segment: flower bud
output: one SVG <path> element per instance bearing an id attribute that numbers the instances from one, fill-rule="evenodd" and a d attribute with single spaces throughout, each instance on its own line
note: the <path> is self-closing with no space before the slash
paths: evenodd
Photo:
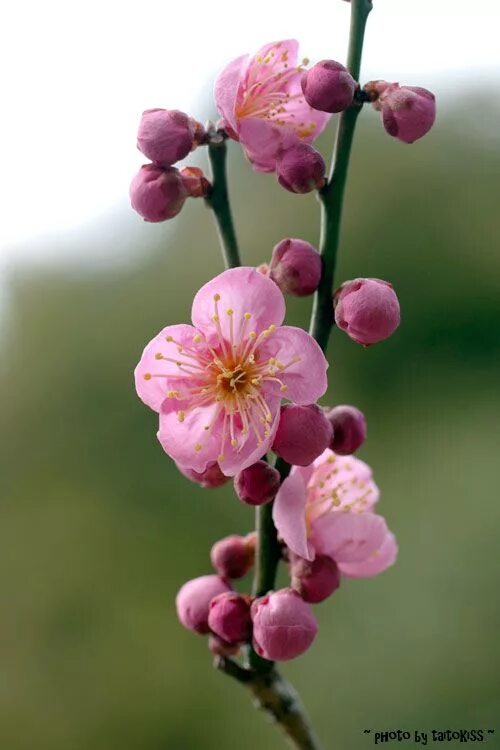
<path id="1" fill-rule="evenodd" d="M 325 176 L 326 166 L 321 154 L 308 144 L 298 143 L 284 151 L 277 161 L 276 166 L 276 171 L 279 183 L 290 192 L 299 193 L 307 193 L 313 190 L 322 188 L 325 182 Z"/>
<path id="2" fill-rule="evenodd" d="M 373 100 L 373 105 L 382 115 L 382 120 L 385 130 L 391 135 L 406 143 L 412 143 L 427 133 L 434 123 L 436 115 L 435 96 L 425 88 L 410 86 L 401 86 L 397 83 L 389 84 L 385 81 L 373 81 L 366 85 L 365 90 Z"/>
<path id="3" fill-rule="evenodd" d="M 205 575 L 186 582 L 179 591 L 176 598 L 176 606 L 178 618 L 183 626 L 188 629 L 201 634 L 207 634 L 210 629 L 208 623 L 209 606 L 212 599 L 219 594 L 230 591 L 228 584 L 220 577 L 216 575 Z"/>
<path id="4" fill-rule="evenodd" d="M 230 478 L 223 474 L 217 462 L 209 463 L 203 472 L 197 472 L 176 462 L 176 466 L 183 475 L 192 481 L 204 488 L 216 488 L 228 482 Z"/>
<path id="5" fill-rule="evenodd" d="M 240 644 L 232 644 L 228 643 L 216 635 L 210 633 L 208 640 L 208 645 L 209 649 L 214 655 L 223 657 L 232 656 L 236 655 L 240 649 Z"/>
<path id="6" fill-rule="evenodd" d="M 304 72 L 301 81 L 302 90 L 307 103 L 316 110 L 332 113 L 338 113 L 349 107 L 353 100 L 356 84 L 353 78 L 343 65 L 333 60 L 323 60 L 314 65 L 310 70 Z"/>
<path id="7" fill-rule="evenodd" d="M 214 633 L 225 641 L 232 644 L 245 642 L 250 638 L 252 630 L 252 625 L 250 615 L 250 598 L 242 595 L 236 592 L 227 592 L 217 596 L 211 601 L 209 610 L 208 621 L 209 627 Z"/>
<path id="8" fill-rule="evenodd" d="M 203 130 L 202 126 L 184 113 L 177 110 L 151 109 L 145 111 L 142 116 L 138 131 L 137 146 L 139 150 L 157 166 L 168 167 L 187 156 L 196 144 L 196 140 L 202 136 Z"/>
<path id="9" fill-rule="evenodd" d="M 379 279 L 369 279 L 360 278 L 351 281 L 345 282 L 336 293 L 334 298 L 335 310 L 335 320 L 338 327 L 343 330 L 356 342 L 366 346 L 382 341 L 392 335 L 399 325 L 400 321 L 400 306 L 396 293 L 390 283 Z"/>
<path id="10" fill-rule="evenodd" d="M 152 222 L 160 222 L 174 217 L 180 212 L 188 195 L 188 192 L 177 169 L 173 168 L 162 169 L 152 164 L 142 166 L 132 181 L 130 187 L 131 204 L 135 211 L 147 221 Z"/>
<path id="11" fill-rule="evenodd" d="M 340 574 L 337 565 L 330 557 L 317 555 L 313 561 L 308 561 L 296 555 L 292 555 L 290 564 L 291 582 L 292 587 L 307 603 L 318 603 L 323 601 L 329 597 L 340 585 Z"/>
<path id="12" fill-rule="evenodd" d="M 255 545 L 248 538 L 235 535 L 231 535 L 216 542 L 212 547 L 210 555 L 211 562 L 214 568 L 222 577 L 236 579 L 243 577 L 252 567 L 254 563 L 255 551 Z"/>
<path id="13" fill-rule="evenodd" d="M 288 293 L 299 297 L 311 294 L 318 288 L 322 271 L 322 264 L 320 256 L 315 248 L 309 243 L 303 240 L 290 238 L 283 240 L 273 248 L 269 275 L 279 287 L 283 293 Z"/>
<path id="14" fill-rule="evenodd" d="M 350 455 L 356 451 L 362 445 L 366 438 L 367 427 L 364 415 L 360 410 L 353 406 L 345 405 L 339 405 L 328 411 L 326 415 L 333 428 L 333 434 L 330 447 L 337 455 Z"/>
<path id="15" fill-rule="evenodd" d="M 321 408 L 316 404 L 304 406 L 290 404 L 282 407 L 278 429 L 271 449 L 289 464 L 300 466 L 308 466 L 329 446 L 332 436 L 332 426 Z"/>
<path id="16" fill-rule="evenodd" d="M 261 657 L 273 661 L 283 661 L 295 658 L 305 652 L 311 645 L 317 633 L 318 627 L 309 605 L 292 588 L 286 588 L 266 595 L 254 601 L 251 607 L 251 614 L 253 625 L 253 648 Z"/>
<path id="17" fill-rule="evenodd" d="M 186 189 L 190 197 L 196 198 L 201 197 L 206 197 L 209 193 L 211 189 L 211 185 L 201 169 L 197 167 L 181 167 L 179 171 Z"/>
<path id="18" fill-rule="evenodd" d="M 273 500 L 278 490 L 280 483 L 280 475 L 278 471 L 263 460 L 260 460 L 243 470 L 235 477 L 234 482 L 235 491 L 241 501 L 247 504 L 256 506 L 265 504 Z"/>

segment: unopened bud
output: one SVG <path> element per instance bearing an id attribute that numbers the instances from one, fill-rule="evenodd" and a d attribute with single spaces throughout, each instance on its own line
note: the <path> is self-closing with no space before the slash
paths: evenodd
<path id="1" fill-rule="evenodd" d="M 191 580 L 185 583 L 178 592 L 176 599 L 176 606 L 178 618 L 184 627 L 200 634 L 205 634 L 209 632 L 208 619 L 210 601 L 217 595 L 230 590 L 228 584 L 220 577 L 216 575 L 206 575 Z"/>
<path id="2" fill-rule="evenodd" d="M 163 169 L 152 164 L 142 166 L 132 181 L 130 187 L 130 194 L 131 204 L 134 209 L 146 222 L 160 222 L 174 217 L 180 212 L 188 195 L 188 193 L 178 170 L 172 167 Z"/>
<path id="3" fill-rule="evenodd" d="M 177 110 L 151 109 L 145 111 L 142 116 L 138 131 L 137 145 L 140 151 L 155 164 L 162 167 L 167 167 L 186 157 L 201 138 L 203 133 L 202 125 L 195 121 L 186 114 Z"/>
<path id="4" fill-rule="evenodd" d="M 308 466 L 329 446 L 332 435 L 332 426 L 321 408 L 316 404 L 305 406 L 294 405 L 290 404 L 282 407 L 278 429 L 271 449 L 289 464 L 300 466 Z"/>
<path id="5" fill-rule="evenodd" d="M 374 108 L 381 112 L 384 128 L 390 135 L 406 143 L 412 143 L 427 133 L 435 122 L 436 110 L 435 96 L 425 88 L 410 86 L 401 86 L 397 83 L 390 84 L 385 81 L 373 81 L 365 86 L 365 90 L 372 100 Z"/>
<path id="6" fill-rule="evenodd" d="M 228 482 L 230 478 L 223 474 L 217 462 L 209 463 L 203 472 L 197 472 L 189 467 L 185 467 L 176 462 L 176 465 L 180 472 L 189 479 L 204 488 L 216 488 Z"/>
<path id="7" fill-rule="evenodd" d="M 270 276 L 277 284 L 283 293 L 287 293 L 297 296 L 305 296 L 313 293 L 318 287 L 321 278 L 322 266 L 321 258 L 316 249 L 309 243 L 303 240 L 290 238 L 283 240 L 274 247 L 270 265 Z"/>
<path id="8" fill-rule="evenodd" d="M 366 346 L 374 344 L 387 338 L 396 330 L 400 322 L 400 306 L 396 293 L 390 283 L 379 279 L 367 278 L 358 278 L 344 283 L 336 293 L 334 298 L 335 310 L 335 320 L 338 327 L 343 330 L 356 342 Z"/>
<path id="9" fill-rule="evenodd" d="M 276 163 L 276 173 L 280 184 L 291 192 L 302 194 L 317 189 L 321 189 L 325 183 L 326 166 L 321 154 L 308 144 L 298 143 L 284 151 Z"/>
<path id="10" fill-rule="evenodd" d="M 367 429 L 364 415 L 360 410 L 353 406 L 345 405 L 339 405 L 325 413 L 333 428 L 333 434 L 330 447 L 337 455 L 352 455 L 363 444 L 366 438 Z"/>
<path id="11" fill-rule="evenodd" d="M 255 545 L 252 538 L 231 535 L 218 541 L 213 545 L 210 555 L 211 562 L 214 568 L 221 576 L 233 579 L 237 579 L 243 577 L 252 567 L 254 563 L 255 551 Z"/>
<path id="12" fill-rule="evenodd" d="M 259 461 L 243 470 L 235 477 L 234 484 L 236 493 L 241 501 L 247 504 L 256 506 L 265 504 L 273 500 L 278 490 L 280 483 L 280 475 L 278 471 L 263 460 Z"/>
<path id="13" fill-rule="evenodd" d="M 217 635 L 225 641 L 229 643 L 241 643 L 246 641 L 250 638 L 252 629 L 250 614 L 250 598 L 235 592 L 227 592 L 217 596 L 211 601 L 209 610 L 208 623 L 211 630 Z"/>
<path id="14" fill-rule="evenodd" d="M 323 60 L 314 65 L 311 69 L 304 72 L 301 81 L 302 90 L 307 103 L 316 110 L 332 113 L 338 113 L 350 106 L 353 100 L 356 84 L 353 78 L 343 65 L 333 60 Z"/>
<path id="15" fill-rule="evenodd" d="M 305 652 L 312 644 L 317 633 L 318 627 L 309 605 L 292 588 L 286 588 L 266 595 L 254 601 L 251 608 L 251 615 L 253 623 L 253 646 L 256 652 L 263 658 L 273 661 L 283 661 L 295 658 Z"/>
<path id="16" fill-rule="evenodd" d="M 323 601 L 336 591 L 340 584 L 340 576 L 338 568 L 336 564 L 330 557 L 317 555 L 313 561 L 309 561 L 295 555 L 292 555 L 290 563 L 291 583 L 293 589 L 299 593 L 304 600 L 309 603 L 318 603 Z"/>

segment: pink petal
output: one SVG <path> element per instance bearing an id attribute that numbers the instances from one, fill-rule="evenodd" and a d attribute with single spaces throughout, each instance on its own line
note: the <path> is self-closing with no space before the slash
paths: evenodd
<path id="1" fill-rule="evenodd" d="M 393 565 L 396 560 L 398 552 L 398 546 L 394 534 L 388 531 L 381 545 L 370 557 L 363 561 L 352 563 L 340 563 L 339 569 L 343 575 L 354 578 L 371 577 L 377 575 Z"/>
<path id="2" fill-rule="evenodd" d="M 166 408 L 160 411 L 160 425 L 157 436 L 165 452 L 178 463 L 197 472 L 204 472 L 208 463 L 216 461 L 220 452 L 220 443 L 216 436 L 215 428 L 209 435 L 205 427 L 211 424 L 216 417 L 218 404 L 202 407 L 197 407 L 185 412 L 183 421 L 179 420 L 178 413 L 172 410 L 167 400 Z"/>
<path id="3" fill-rule="evenodd" d="M 364 561 L 372 555 L 381 545 L 388 531 L 386 523 L 384 518 L 372 513 L 357 513 L 333 511 L 318 518 L 312 524 L 312 540 L 317 553 L 329 556 L 339 564 Z"/>
<path id="4" fill-rule="evenodd" d="M 291 474 L 285 479 L 280 488 L 275 499 L 273 509 L 273 520 L 280 536 L 292 551 L 306 560 L 313 560 L 315 556 L 314 550 L 308 543 L 305 514 L 306 498 L 306 487 L 301 473 L 292 469 Z"/>
<path id="5" fill-rule="evenodd" d="M 371 510 L 379 498 L 379 490 L 372 477 L 372 471 L 367 464 L 353 456 L 338 456 L 328 448 L 315 462 L 314 474 L 310 489 L 311 499 L 316 499 L 319 495 L 335 498 L 335 507 L 336 511 L 348 510 L 367 512 Z"/>
<path id="6" fill-rule="evenodd" d="M 137 392 L 142 401 L 152 409 L 158 412 L 169 388 L 167 384 L 167 376 L 178 377 L 181 373 L 175 361 L 179 361 L 178 345 L 173 342 L 167 342 L 167 336 L 172 337 L 175 341 L 192 346 L 194 336 L 196 332 L 191 325 L 180 324 L 166 327 L 148 343 L 134 372 Z M 156 359 L 156 353 L 176 360 L 173 362 Z M 166 377 L 149 377 L 147 376 L 164 373 Z"/>
<path id="7" fill-rule="evenodd" d="M 268 77 L 270 73 L 282 70 L 285 62 L 290 69 L 297 65 L 299 42 L 294 39 L 287 39 L 274 42 L 268 43 L 259 49 L 249 64 L 247 75 L 252 77 L 253 82 L 261 80 Z M 268 64 L 263 61 L 269 56 Z M 261 59 L 260 63 L 257 61 Z"/>
<path id="8" fill-rule="evenodd" d="M 272 280 L 250 267 L 238 267 L 224 272 L 207 283 L 197 293 L 192 304 L 192 320 L 194 325 L 206 335 L 212 334 L 215 329 L 213 318 L 215 311 L 214 295 L 220 295 L 218 303 L 221 327 L 225 338 L 229 340 L 230 320 L 226 310 L 233 310 L 233 323 L 236 337 L 247 311 L 251 316 L 248 322 L 247 332 L 254 331 L 258 334 L 272 324 L 279 327 L 285 315 L 285 303 L 282 293 Z"/>
<path id="9" fill-rule="evenodd" d="M 277 157 L 297 141 L 297 137 L 291 129 L 280 126 L 269 120 L 261 119 L 257 117 L 248 117 L 240 120 L 238 129 L 240 142 L 245 151 L 247 157 L 256 171 L 265 172 L 275 172 Z"/>
<path id="10" fill-rule="evenodd" d="M 276 376 L 287 386 L 286 398 L 299 405 L 306 405 L 314 402 L 325 393 L 327 386 L 327 380 L 326 371 L 328 367 L 328 363 L 321 349 L 314 339 L 306 332 L 299 328 L 288 326 L 282 326 L 275 332 L 259 348 L 259 355 L 263 358 L 274 357 L 286 366 L 285 370 L 277 372 Z M 294 357 L 300 357 L 300 361 L 293 362 Z"/>
<path id="11" fill-rule="evenodd" d="M 219 75 L 215 81 L 214 94 L 216 105 L 218 110 L 225 122 L 227 122 L 233 130 L 237 131 L 238 127 L 235 115 L 235 108 L 239 86 L 246 67 L 249 56 L 243 55 L 230 62 Z"/>
<path id="12" fill-rule="evenodd" d="M 233 448 L 228 440 L 224 450 L 224 461 L 220 462 L 220 466 L 223 473 L 227 476 L 234 476 L 244 469 L 250 466 L 265 455 L 271 446 L 279 423 L 281 394 L 273 397 L 266 396 L 266 402 L 274 418 L 272 423 L 269 428 L 269 434 L 267 437 L 262 435 L 262 442 L 258 443 L 257 439 L 255 434 L 250 434 L 244 444 L 238 448 Z M 259 424 L 259 417 L 255 414 L 254 418 L 255 424 Z M 238 430 L 235 437 L 241 436 Z"/>

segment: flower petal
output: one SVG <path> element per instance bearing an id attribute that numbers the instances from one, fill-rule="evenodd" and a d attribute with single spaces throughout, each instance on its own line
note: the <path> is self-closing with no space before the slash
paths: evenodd
<path id="1" fill-rule="evenodd" d="M 327 388 L 327 382 L 326 371 L 328 367 L 328 363 L 321 349 L 314 339 L 306 332 L 299 328 L 288 326 L 282 326 L 269 337 L 259 348 L 259 355 L 263 358 L 274 357 L 287 368 L 282 371 L 278 371 L 277 375 L 287 387 L 286 398 L 299 405 L 306 405 L 314 402 L 324 394 Z M 299 361 L 293 362 L 295 357 L 300 357 Z"/>
<path id="2" fill-rule="evenodd" d="M 318 518 L 312 523 L 312 540 L 317 553 L 329 556 L 338 564 L 343 563 L 361 562 L 367 559 L 381 546 L 388 531 L 385 519 L 381 516 L 371 513 L 357 513 L 333 511 Z"/>
<path id="3" fill-rule="evenodd" d="M 309 489 L 310 500 L 316 500 L 320 497 L 327 497 L 333 499 L 336 511 L 370 511 L 379 498 L 379 489 L 373 480 L 371 468 L 364 462 L 350 455 L 346 456 L 338 456 L 328 448 L 314 463 L 314 473 Z"/>
<path id="4" fill-rule="evenodd" d="M 293 130 L 276 124 L 271 121 L 255 117 L 245 117 L 239 121 L 238 131 L 240 143 L 244 149 L 247 157 L 256 171 L 265 172 L 275 172 L 277 158 L 282 152 L 299 141 Z"/>
<path id="5" fill-rule="evenodd" d="M 148 343 L 134 372 L 137 393 L 142 401 L 152 409 L 159 412 L 168 390 L 167 377 L 178 377 L 183 374 L 176 362 L 184 360 L 178 350 L 179 345 L 192 346 L 196 330 L 190 325 L 181 324 L 166 327 Z M 158 359 L 157 355 L 174 360 Z M 171 337 L 175 341 L 167 341 L 167 337 Z M 156 377 L 162 374 L 166 377 Z"/>
<path id="6" fill-rule="evenodd" d="M 293 468 L 290 474 L 282 483 L 274 501 L 273 510 L 273 520 L 280 536 L 291 550 L 302 558 L 311 561 L 315 558 L 314 550 L 308 542 L 305 514 L 306 498 L 306 487 L 301 473 Z"/>
<path id="7" fill-rule="evenodd" d="M 214 96 L 217 108 L 223 119 L 233 130 L 237 131 L 237 124 L 235 114 L 235 109 L 238 91 L 249 57 L 248 55 L 243 55 L 230 62 L 219 75 L 215 81 L 214 90 Z"/>
<path id="8" fill-rule="evenodd" d="M 339 569 L 343 575 L 353 578 L 371 577 L 377 575 L 393 565 L 396 560 L 398 552 L 398 546 L 394 534 L 388 531 L 381 545 L 370 557 L 363 561 L 351 563 L 340 563 Z"/>
<path id="9" fill-rule="evenodd" d="M 220 451 L 220 444 L 215 435 L 215 428 L 209 432 L 205 429 L 214 420 L 219 421 L 221 417 L 217 417 L 218 404 L 193 408 L 185 412 L 181 422 L 178 412 L 171 409 L 171 405 L 168 400 L 160 412 L 160 424 L 157 437 L 166 453 L 177 462 L 188 468 L 198 472 L 203 472 L 209 462 L 216 461 Z"/>
<path id="10" fill-rule="evenodd" d="M 215 326 L 213 319 L 215 312 L 215 295 L 219 296 L 218 306 L 221 328 L 226 339 L 230 338 L 230 316 L 226 313 L 230 309 L 236 338 L 244 319 L 244 314 L 250 313 L 247 332 L 254 331 L 258 334 L 272 324 L 279 327 L 285 315 L 285 303 L 282 293 L 273 281 L 251 267 L 239 267 L 225 271 L 207 283 L 197 292 L 192 305 L 192 320 L 194 325 L 207 336 L 213 333 Z"/>

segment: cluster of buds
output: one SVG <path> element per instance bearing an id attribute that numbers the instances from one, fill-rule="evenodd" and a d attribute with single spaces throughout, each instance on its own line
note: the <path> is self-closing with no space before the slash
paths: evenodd
<path id="1" fill-rule="evenodd" d="M 184 167 L 177 169 L 173 165 L 184 158 L 205 139 L 205 131 L 201 124 L 191 118 L 186 114 L 177 110 L 152 109 L 144 111 L 138 130 L 137 147 L 152 162 L 142 166 L 131 182 L 130 195 L 132 206 L 145 221 L 158 222 L 173 218 L 179 213 L 188 197 L 205 197 L 210 187 L 200 168 L 194 167 Z"/>

